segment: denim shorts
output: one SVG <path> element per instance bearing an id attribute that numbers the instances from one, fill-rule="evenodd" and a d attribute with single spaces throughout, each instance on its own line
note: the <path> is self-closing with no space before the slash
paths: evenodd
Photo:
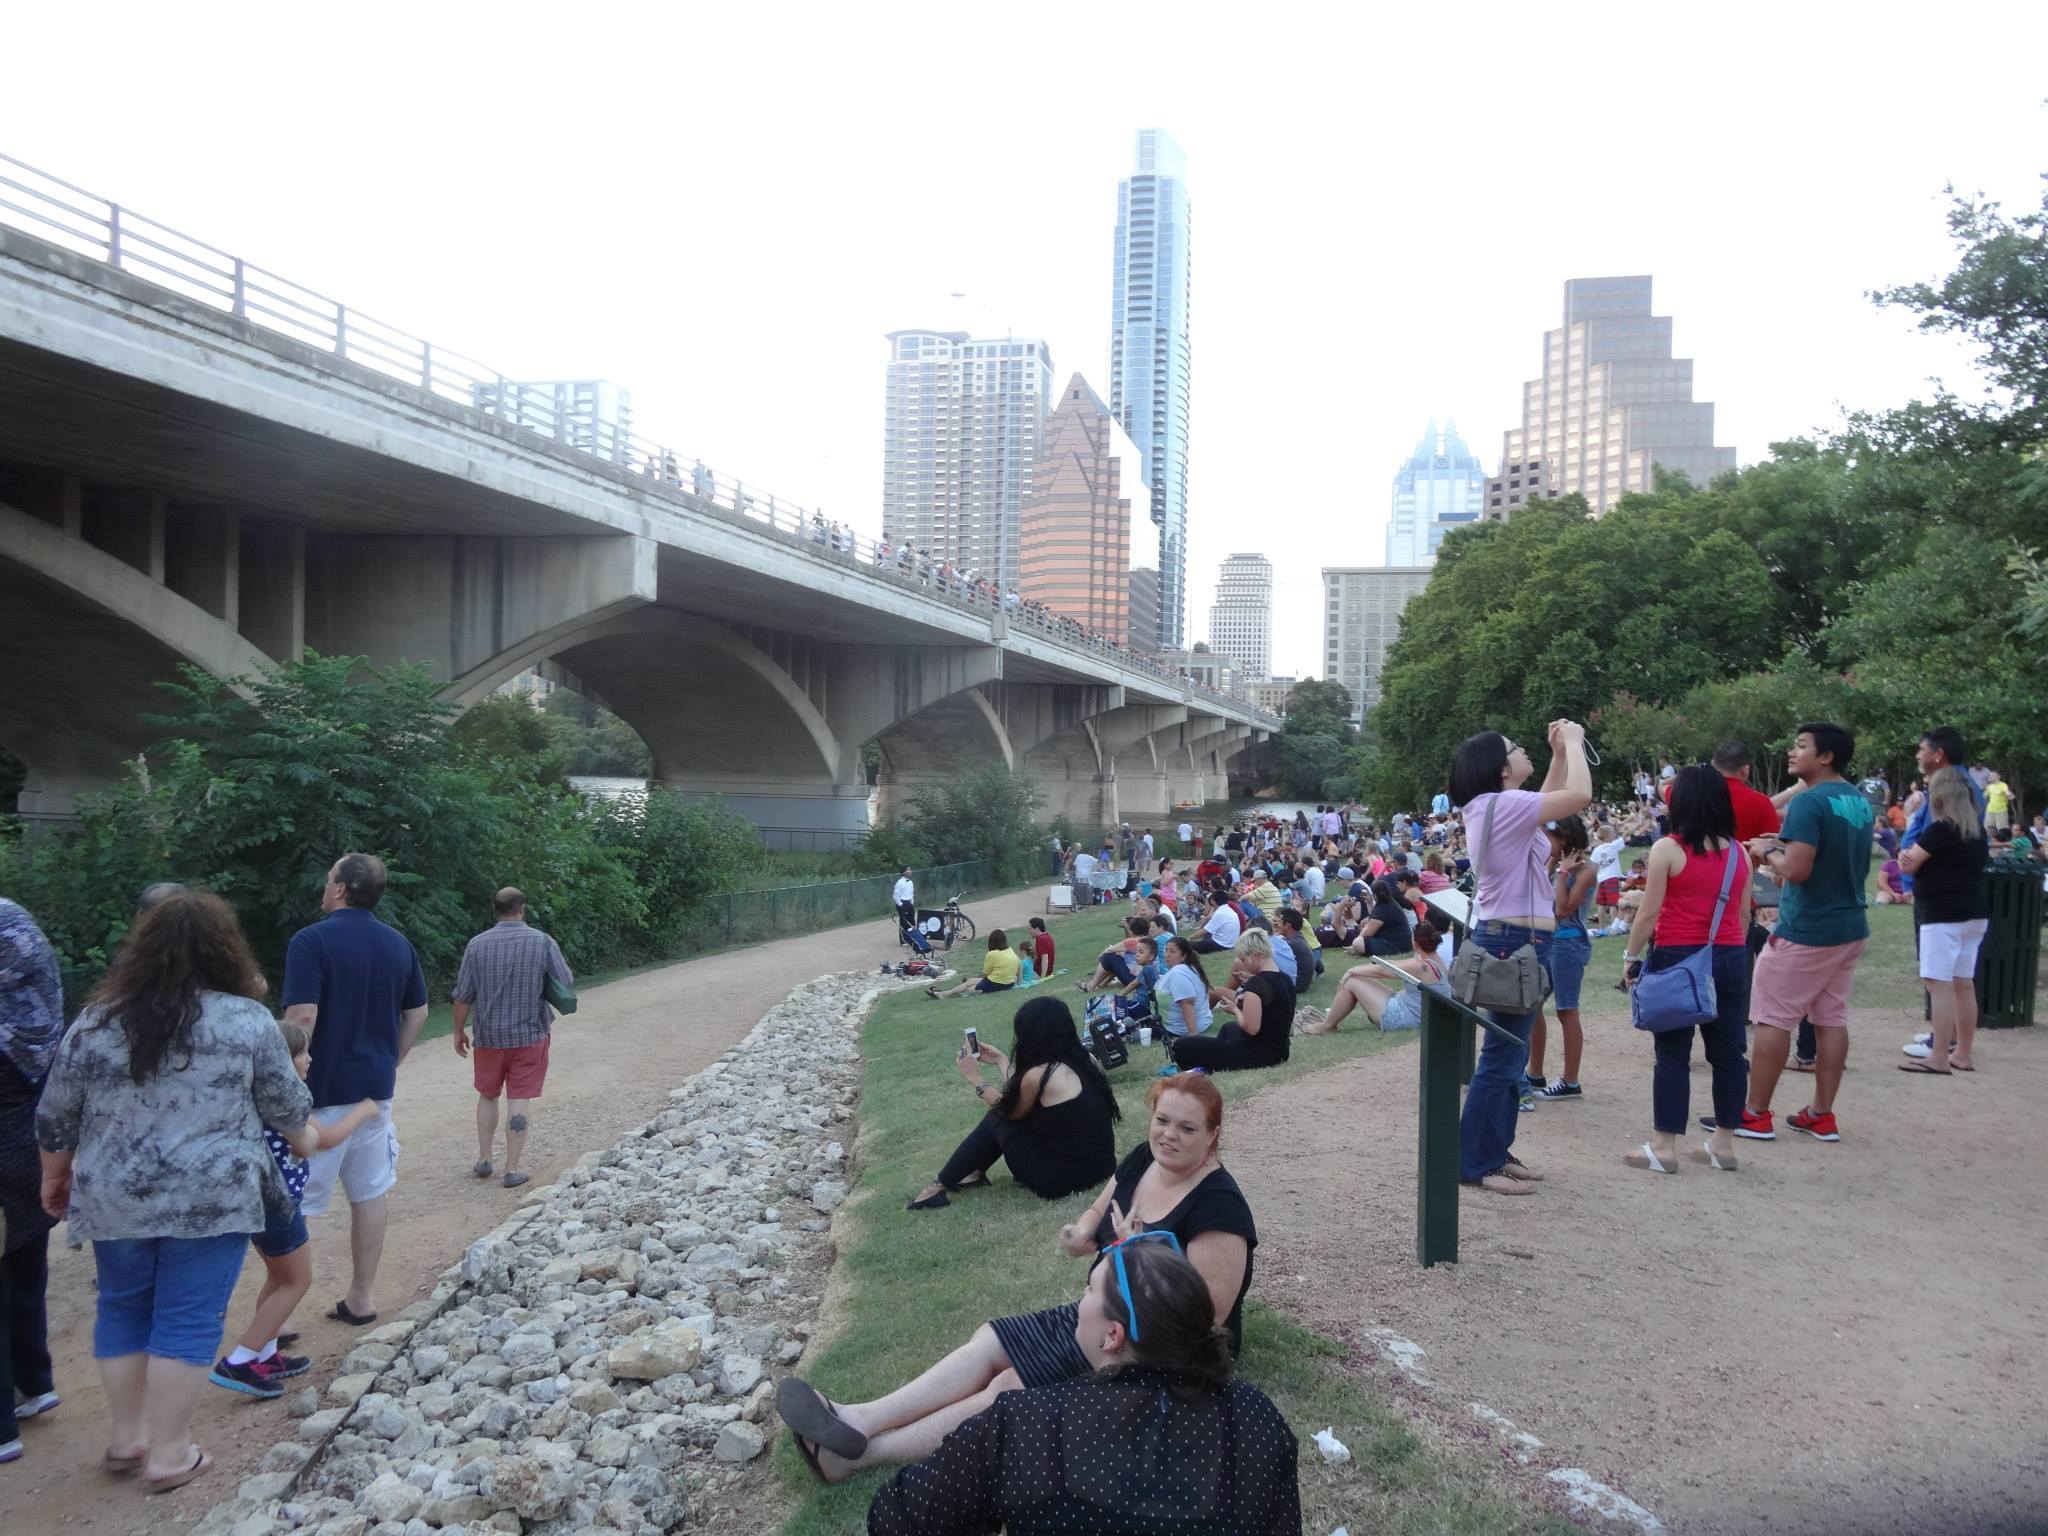
<path id="1" fill-rule="evenodd" d="M 250 1244 L 247 1234 L 237 1233 L 201 1238 L 102 1239 L 93 1241 L 99 1292 L 93 1344 L 95 1358 L 108 1359 L 141 1353 L 193 1365 L 211 1365 L 223 1333 L 229 1303 Z"/>
<path id="2" fill-rule="evenodd" d="M 1574 1011 L 1580 1008 L 1582 977 L 1591 959 L 1592 949 L 1590 941 L 1581 931 L 1573 930 L 1559 932 L 1552 940 L 1548 958 L 1548 965 L 1553 987 L 1552 1007 L 1556 1010 Z"/>
<path id="3" fill-rule="evenodd" d="M 252 1235 L 250 1241 L 260 1255 L 272 1259 L 283 1258 L 303 1247 L 309 1240 L 309 1232 L 303 1213 L 295 1201 L 290 1219 L 284 1222 L 266 1212 L 266 1225 L 262 1232 Z"/>

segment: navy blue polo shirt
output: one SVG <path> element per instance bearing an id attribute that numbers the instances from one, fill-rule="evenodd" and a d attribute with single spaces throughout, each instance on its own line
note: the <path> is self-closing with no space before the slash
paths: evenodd
<path id="1" fill-rule="evenodd" d="M 353 1104 L 362 1099 L 388 1100 L 394 1096 L 401 1012 L 428 1004 L 423 972 L 409 940 L 366 909 L 342 908 L 295 934 L 288 945 L 282 1006 L 317 1005 L 307 1082 L 316 1108 Z"/>

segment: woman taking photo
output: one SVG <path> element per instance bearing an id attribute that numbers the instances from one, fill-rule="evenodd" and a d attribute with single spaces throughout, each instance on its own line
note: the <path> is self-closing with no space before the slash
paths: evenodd
<path id="1" fill-rule="evenodd" d="M 1476 880 L 1472 916 L 1478 920 L 1469 941 L 1499 959 L 1533 946 L 1540 962 L 1546 960 L 1555 924 L 1544 822 L 1578 814 L 1591 800 L 1591 778 L 1584 751 L 1583 727 L 1560 719 L 1549 726 L 1550 766 L 1540 792 L 1521 788 L 1534 770 L 1526 751 L 1498 732 L 1482 732 L 1464 741 L 1451 764 L 1450 793 L 1471 836 Z M 1538 1010 L 1512 1014 L 1492 1012 L 1493 1019 L 1513 1040 L 1486 1032 L 1460 1120 L 1460 1167 L 1463 1180 L 1502 1195 L 1529 1195 L 1534 1173 L 1512 1155 L 1529 1038 Z"/>
<path id="2" fill-rule="evenodd" d="M 1563 1070 L 1557 1081 L 1545 1084 L 1543 1066 L 1547 1040 L 1546 1022 L 1540 1008 L 1532 1033 L 1526 1081 L 1538 1098 L 1553 1102 L 1582 1096 L 1579 1077 L 1584 1041 L 1580 1010 L 1582 979 L 1592 955 L 1591 937 L 1598 874 L 1589 856 L 1590 839 L 1582 818 L 1570 815 L 1547 825 L 1553 860 L 1553 911 L 1556 921 L 1548 963 L 1553 986 L 1552 1002 L 1563 1038 Z"/>
<path id="3" fill-rule="evenodd" d="M 1295 1007 L 1295 986 L 1279 971 L 1270 939 L 1262 930 L 1249 930 L 1239 939 L 1233 970 L 1236 989 L 1211 989 L 1211 1005 L 1228 1019 L 1214 1038 L 1178 1038 L 1168 1040 L 1169 1056 L 1176 1067 L 1214 1072 L 1272 1067 L 1287 1060 Z"/>
<path id="4" fill-rule="evenodd" d="M 1741 1125 L 1748 1079 L 1745 1030 L 1748 1014 L 1750 967 L 1746 942 L 1752 884 L 1750 861 L 1735 839 L 1735 811 L 1727 780 L 1711 765 L 1695 764 L 1676 774 L 1669 803 L 1671 833 L 1654 844 L 1646 860 L 1646 882 L 1626 946 L 1624 978 L 1632 986 L 1646 969 L 1641 957 L 1649 944 L 1647 971 L 1661 971 L 1711 944 L 1717 1016 L 1697 1026 L 1711 1071 L 1715 1129 L 1692 1159 L 1724 1171 L 1735 1171 L 1734 1128 Z M 1666 1174 L 1677 1172 L 1677 1136 L 1687 1128 L 1692 1026 L 1654 1032 L 1653 1137 L 1623 1159 L 1632 1167 Z M 1717 929 L 1707 932 L 1724 887 L 1729 891 Z"/>
<path id="5" fill-rule="evenodd" d="M 1115 1166 L 1113 1124 L 1121 1114 L 1102 1069 L 1082 1046 L 1072 1014 L 1061 1000 L 1048 996 L 1028 1000 L 1014 1015 L 1013 1057 L 983 1041 L 972 1058 L 963 1049 L 954 1063 L 986 1113 L 908 1209 L 931 1210 L 948 1205 L 948 1192 L 988 1186 L 987 1171 L 998 1161 L 1006 1162 L 1014 1179 L 1042 1199 L 1063 1198 L 1106 1179 Z M 997 1085 L 984 1082 L 984 1064 L 997 1069 Z"/>
<path id="6" fill-rule="evenodd" d="M 1060 1228 L 1062 1250 L 1105 1268 L 1104 1251 L 1134 1231 L 1170 1232 L 1198 1273 L 1210 1300 L 1210 1325 L 1223 1327 L 1232 1354 L 1240 1347 L 1242 1302 L 1251 1282 L 1257 1230 L 1243 1194 L 1220 1162 L 1221 1093 L 1203 1073 L 1153 1082 L 1147 1139 L 1125 1156 L 1111 1183 L 1077 1219 Z M 859 1404 L 835 1404 L 798 1377 L 785 1378 L 777 1390 L 777 1407 L 807 1463 L 824 1482 L 839 1482 L 864 1466 L 913 1461 L 931 1454 L 951 1431 L 1016 1387 L 1040 1388 L 1088 1376 L 1094 1365 L 1075 1340 L 1078 1304 L 1068 1303 L 982 1325 L 970 1340 L 914 1380 L 883 1398 Z"/>
<path id="7" fill-rule="evenodd" d="M 180 1487 L 206 1468 L 210 1458 L 189 1439 L 190 1422 L 252 1234 L 266 1228 L 266 1203 L 284 1207 L 290 1200 L 261 1134 L 264 1124 L 289 1137 L 305 1126 L 313 1106 L 276 1024 L 257 1000 L 265 985 L 231 909 L 215 894 L 187 890 L 147 910 L 130 932 L 115 965 L 58 1049 L 35 1119 L 43 1164 L 42 1204 L 52 1218 L 69 1218 L 71 1235 L 93 1245 L 99 1285 L 94 1344 L 113 1421 L 104 1466 L 117 1473 L 140 1469 L 151 1492 Z"/>
<path id="8" fill-rule="evenodd" d="M 1324 1019 L 1303 1023 L 1300 1032 L 1305 1035 L 1332 1033 L 1355 1006 L 1383 1031 L 1420 1028 L 1422 988 L 1447 994 L 1445 965 L 1438 958 L 1443 936 L 1431 923 L 1421 922 L 1414 931 L 1414 954 L 1400 959 L 1376 959 L 1346 971 Z M 1382 978 L 1389 972 L 1398 972 L 1412 979 L 1412 984 Z"/>
<path id="9" fill-rule="evenodd" d="M 947 1437 L 936 1452 L 900 1472 L 876 1493 L 867 1528 L 877 1536 L 969 1536 L 988 1531 L 1155 1532 L 1166 1508 L 1176 1530 L 1299 1536 L 1298 1441 L 1277 1408 L 1254 1387 L 1232 1379 L 1234 1364 L 1226 1335 L 1216 1326 L 1207 1285 L 1169 1232 L 1140 1232 L 1113 1245 L 1109 1261 L 1095 1266 L 1075 1311 L 1073 1343 L 1093 1372 L 1043 1391 L 1006 1393 Z"/>
<path id="10" fill-rule="evenodd" d="M 1988 927 L 1987 840 L 1964 771 L 1948 765 L 1936 771 L 1927 785 L 1930 816 L 1924 830 L 1898 861 L 1913 878 L 1919 928 L 1919 972 L 1930 1000 L 1931 1032 L 1928 1058 L 1900 1063 L 1902 1071 L 1931 1075 L 1974 1071 L 1973 1051 L 1978 1015 L 1974 981 L 1981 945 Z"/>
<path id="11" fill-rule="evenodd" d="M 1198 955 L 1192 943 L 1176 935 L 1166 941 L 1167 972 L 1155 993 L 1157 1011 L 1167 1036 L 1198 1036 L 1206 1032 L 1213 1019 L 1209 998 L 1210 989 Z"/>

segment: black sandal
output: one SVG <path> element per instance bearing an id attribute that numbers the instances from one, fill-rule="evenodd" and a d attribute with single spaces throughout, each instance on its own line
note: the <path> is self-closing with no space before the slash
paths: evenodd
<path id="1" fill-rule="evenodd" d="M 327 1314 L 329 1318 L 340 1321 L 353 1327 L 364 1327 L 376 1321 L 378 1314 L 374 1312 L 359 1315 L 352 1312 L 344 1299 L 336 1302 Z"/>
<path id="2" fill-rule="evenodd" d="M 936 1210 L 946 1207 L 951 1203 L 945 1190 L 941 1189 L 938 1193 L 923 1199 L 914 1199 L 908 1203 L 906 1209 L 912 1211 Z"/>
<path id="3" fill-rule="evenodd" d="M 801 1378 L 792 1376 L 783 1379 L 776 1388 L 777 1415 L 798 1439 L 801 1451 L 803 1441 L 809 1440 L 815 1447 L 829 1451 L 847 1461 L 855 1461 L 866 1452 L 868 1436 L 838 1416 L 823 1396 Z"/>
<path id="4" fill-rule="evenodd" d="M 990 1187 L 992 1182 L 984 1171 L 978 1173 L 971 1179 L 950 1187 L 953 1193 Z"/>

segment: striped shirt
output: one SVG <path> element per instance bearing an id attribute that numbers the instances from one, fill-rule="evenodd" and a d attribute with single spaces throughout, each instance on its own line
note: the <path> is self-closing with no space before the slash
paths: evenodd
<path id="1" fill-rule="evenodd" d="M 553 1013 L 542 997 L 543 978 L 550 975 L 565 986 L 574 984 L 572 974 L 555 940 L 517 918 L 503 920 L 470 940 L 464 953 L 452 999 L 473 1005 L 470 1023 L 477 1047 L 488 1049 L 515 1049 L 536 1044 L 548 1036 Z"/>

